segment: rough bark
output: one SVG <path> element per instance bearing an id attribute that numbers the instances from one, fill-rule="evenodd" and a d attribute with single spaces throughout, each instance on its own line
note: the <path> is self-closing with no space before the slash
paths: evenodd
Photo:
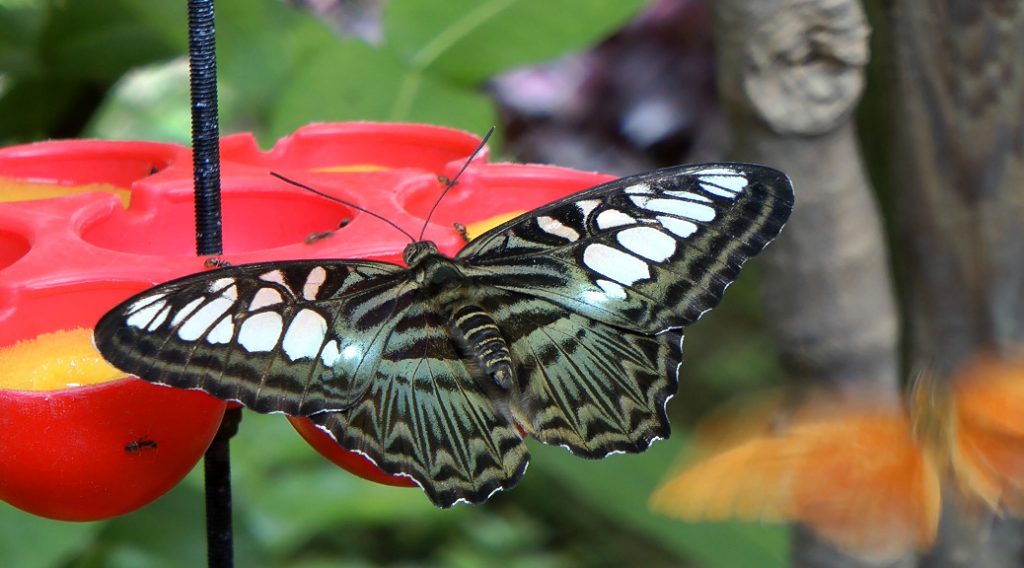
<path id="1" fill-rule="evenodd" d="M 854 0 L 717 0 L 713 2 L 720 91 L 730 113 L 735 141 L 735 159 L 772 165 L 790 174 L 797 191 L 797 207 L 781 238 L 768 250 L 762 263 L 767 311 L 789 371 L 795 377 L 859 388 L 868 383 L 890 387 L 894 399 L 898 396 L 897 318 L 881 222 L 856 142 L 851 116 L 863 89 L 869 30 L 860 3 Z M 801 566 L 859 566 L 857 559 L 844 557 L 806 531 L 796 531 L 793 564 Z"/>
<path id="2" fill-rule="evenodd" d="M 908 270 L 912 357 L 947 377 L 981 349 L 1009 354 L 1024 342 L 1024 2 L 1003 0 L 898 0 L 893 2 L 890 16 L 896 75 L 896 178 Z M 1021 523 L 964 514 L 951 493 L 944 508 L 939 545 L 922 564 L 926 566 L 1015 566 L 1024 564 Z"/>

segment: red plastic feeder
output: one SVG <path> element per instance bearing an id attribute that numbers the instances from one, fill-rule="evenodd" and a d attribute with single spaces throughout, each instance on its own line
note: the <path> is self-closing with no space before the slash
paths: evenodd
<path id="1" fill-rule="evenodd" d="M 51 142 L 0 149 L 0 207 L 0 349 L 57 329 L 92 326 L 107 309 L 152 284 L 206 269 L 194 253 L 191 156 L 182 146 L 142 142 Z M 221 145 L 224 259 L 234 264 L 300 258 L 366 258 L 399 263 L 408 238 L 373 217 L 294 187 L 268 175 L 271 170 L 377 213 L 416 235 L 444 187 L 439 177 L 454 177 L 480 142 L 474 135 L 434 126 L 369 123 L 310 125 L 281 140 L 270 152 L 260 152 L 252 135 L 225 136 Z M 129 378 L 93 386 L 39 391 L 8 389 L 0 382 L 0 499 L 32 513 L 61 519 L 88 520 L 123 514 L 150 502 L 175 484 L 198 461 L 215 432 L 225 404 L 201 393 L 169 389 Z M 452 223 L 473 224 L 513 211 L 524 211 L 610 179 L 606 176 L 538 165 L 488 164 L 486 152 L 476 158 L 438 208 L 424 235 L 447 254 L 454 254 L 463 244 Z M 379 482 L 411 486 L 409 478 L 386 475 L 360 455 L 347 451 L 303 418 L 291 422 L 318 451 L 351 472 Z M 307 243 L 307 235 L 336 229 L 342 219 L 350 222 L 326 238 Z"/>

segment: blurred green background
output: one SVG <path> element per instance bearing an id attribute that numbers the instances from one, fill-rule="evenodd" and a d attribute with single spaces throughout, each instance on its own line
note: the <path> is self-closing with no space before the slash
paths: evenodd
<path id="1" fill-rule="evenodd" d="M 521 486 L 480 506 L 435 510 L 418 490 L 380 486 L 358 479 L 323 460 L 298 437 L 282 417 L 247 414 L 232 445 L 237 565 L 249 567 L 476 566 L 582 567 L 587 566 L 780 566 L 788 564 L 788 540 L 782 528 L 728 523 L 697 525 L 665 520 L 646 511 L 646 498 L 682 452 L 695 417 L 730 394 L 776 381 L 779 373 L 770 340 L 761 333 L 756 263 L 729 290 L 723 305 L 688 330 L 681 390 L 669 406 L 675 434 L 642 455 L 616 456 L 596 462 L 577 459 L 561 449 L 532 444 L 533 460 Z M 413 121 L 453 126 L 478 133 L 497 123 L 499 156 L 512 159 L 510 138 L 522 139 L 525 126 L 558 122 L 551 117 L 529 120 L 496 103 L 496 76 L 590 50 L 648 12 L 671 2 L 563 0 L 472 0 L 363 2 L 379 9 L 370 32 L 332 27 L 328 19 L 278 0 L 216 0 L 222 132 L 254 131 L 264 147 L 308 122 L 344 120 Z M 6 145 L 50 138 L 79 137 L 189 141 L 185 0 L 0 0 L 0 143 Z M 41 519 L 0 504 L 0 565 L 23 567 L 147 567 L 200 566 L 206 562 L 201 472 L 195 472 L 167 496 L 135 513 L 101 523 L 67 523 Z M 586 114 L 561 123 L 560 136 L 607 119 Z M 724 143 L 702 144 L 696 135 L 686 154 L 715 157 Z M 632 74 L 630 88 L 642 93 L 650 89 Z M 592 66 L 586 73 L 615 74 Z M 650 164 L 677 159 L 663 154 Z"/>

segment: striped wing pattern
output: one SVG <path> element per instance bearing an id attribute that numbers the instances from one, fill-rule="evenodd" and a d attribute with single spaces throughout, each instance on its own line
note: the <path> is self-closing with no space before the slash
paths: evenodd
<path id="1" fill-rule="evenodd" d="M 511 345 L 518 386 L 512 411 L 521 427 L 542 442 L 563 446 L 578 455 L 589 458 L 601 458 L 613 453 L 644 451 L 655 440 L 669 436 L 669 425 L 664 406 L 677 388 L 677 369 L 681 361 L 682 334 L 674 332 L 657 335 L 636 334 L 566 311 L 558 306 L 537 298 L 496 295 L 482 303 L 502 322 L 505 333 L 515 338 Z"/>
<path id="2" fill-rule="evenodd" d="M 780 231 L 792 206 L 792 188 L 784 175 L 764 167 L 729 164 L 663 170 L 598 186 L 526 214 L 478 237 L 453 259 L 442 256 L 431 243 L 413 243 L 406 251 L 407 268 L 379 262 L 340 260 L 283 261 L 225 268 L 165 283 L 128 300 L 102 318 L 95 330 L 95 343 L 106 358 L 121 369 L 158 383 L 203 390 L 261 411 L 307 416 L 347 448 L 365 454 L 386 472 L 412 477 L 438 506 L 481 501 L 518 483 L 528 464 L 525 433 L 588 458 L 643 450 L 670 432 L 664 406 L 677 388 L 683 327 L 716 304 L 746 259 L 758 252 Z"/>
<path id="3" fill-rule="evenodd" d="M 726 287 L 736 278 L 744 262 L 761 251 L 780 232 L 791 211 L 794 200 L 791 184 L 784 174 L 770 168 L 738 164 L 672 168 L 620 179 L 567 197 L 512 220 L 472 241 L 456 256 L 469 264 L 467 271 L 476 286 L 498 288 L 548 300 L 565 309 L 614 326 L 647 334 L 688 325 L 719 303 Z"/>

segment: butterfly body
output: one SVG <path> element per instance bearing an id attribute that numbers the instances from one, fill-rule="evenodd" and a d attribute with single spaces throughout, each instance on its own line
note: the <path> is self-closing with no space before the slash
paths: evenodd
<path id="1" fill-rule="evenodd" d="M 666 169 L 619 180 L 569 196 L 515 218 L 477 237 L 452 258 L 428 241 L 412 242 L 403 253 L 406 266 L 363 260 L 297 260 L 228 267 L 164 283 L 117 306 L 98 323 L 94 337 L 101 352 L 113 365 L 153 382 L 202 390 L 260 411 L 306 416 L 346 448 L 366 455 L 386 472 L 411 476 L 438 506 L 479 501 L 518 482 L 528 461 L 523 432 L 587 458 L 600 458 L 612 453 L 641 451 L 670 432 L 664 406 L 677 388 L 683 328 L 715 305 L 746 259 L 760 252 L 780 231 L 793 206 L 792 186 L 782 173 L 756 165 L 722 164 Z"/>

